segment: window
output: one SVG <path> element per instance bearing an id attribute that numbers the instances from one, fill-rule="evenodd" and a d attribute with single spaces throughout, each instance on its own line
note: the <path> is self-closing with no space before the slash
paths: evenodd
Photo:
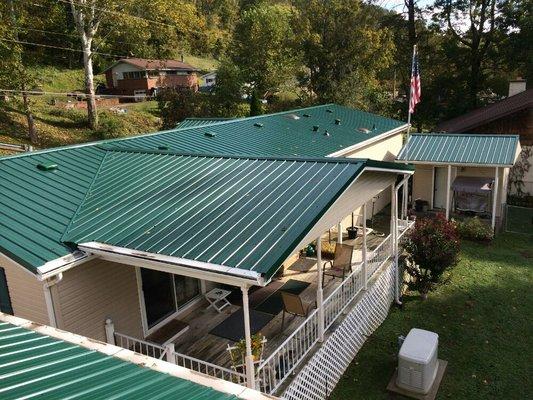
<path id="1" fill-rule="evenodd" d="M 200 282 L 198 279 L 142 268 L 141 269 L 142 290 L 143 292 L 146 318 L 148 327 L 151 328 L 185 306 L 191 301 L 200 295 Z"/>
<path id="2" fill-rule="evenodd" d="M 4 268 L 0 267 L 0 310 L 1 312 L 13 315 L 13 311 L 7 282 L 7 280 Z"/>
<path id="3" fill-rule="evenodd" d="M 145 78 L 145 72 L 143 71 L 131 71 L 129 72 L 124 72 L 123 74 L 123 78 L 126 79 L 140 79 Z"/>

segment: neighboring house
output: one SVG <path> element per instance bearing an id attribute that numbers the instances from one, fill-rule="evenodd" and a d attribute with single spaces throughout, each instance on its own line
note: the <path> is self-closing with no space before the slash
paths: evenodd
<path id="1" fill-rule="evenodd" d="M 139 400 L 143 399 L 150 400 L 160 399 L 173 400 L 231 400 L 240 399 L 267 400 L 271 397 L 263 396 L 256 391 L 231 383 L 190 373 L 182 368 L 160 361 L 152 359 L 122 348 L 43 325 L 37 324 L 32 321 L 0 313 L 0 375 L 0 391 L 3 399 L 15 399 L 35 397 L 57 399 L 76 397 L 81 398 L 106 399 L 117 396 Z"/>
<path id="2" fill-rule="evenodd" d="M 194 90 L 198 90 L 198 80 L 197 75 L 198 69 L 184 62 L 175 60 L 152 60 L 136 58 L 125 58 L 116 62 L 105 70 L 107 86 L 111 94 L 122 95 L 134 95 L 140 97 L 156 93 L 158 89 L 167 88 L 190 88 Z"/>
<path id="3" fill-rule="evenodd" d="M 414 201 L 423 200 L 427 202 L 430 209 L 444 210 L 448 219 L 454 212 L 469 212 L 490 217 L 492 227 L 496 229 L 496 223 L 501 220 L 503 206 L 506 202 L 509 169 L 514 165 L 520 153 L 521 149 L 518 135 L 456 134 L 413 134 L 397 157 L 397 161 L 415 164 L 415 173 L 413 179 L 412 197 Z"/>
<path id="4" fill-rule="evenodd" d="M 509 91 L 509 97 L 493 104 L 477 109 L 458 117 L 441 123 L 437 126 L 436 130 L 441 132 L 460 133 L 519 135 L 522 148 L 521 163 L 528 161 L 532 165 L 522 178 L 524 185 L 522 190 L 533 196 L 533 89 L 526 90 L 525 81 L 511 81 Z M 516 187 L 510 186 L 511 193 L 516 193 Z"/>
<path id="5" fill-rule="evenodd" d="M 213 88 L 216 84 L 216 78 L 217 74 L 216 71 L 215 71 L 202 75 L 199 79 L 199 90 L 204 91 L 209 91 L 213 89 Z"/>
<path id="6" fill-rule="evenodd" d="M 274 393 L 293 378 L 297 364 L 307 371 L 321 365 L 304 363 L 320 340 L 334 347 L 345 369 L 364 338 L 385 316 L 391 301 L 398 295 L 397 274 L 394 262 L 399 237 L 410 225 L 398 219 L 397 201 L 392 201 L 390 220 L 384 224 L 385 234 L 369 236 L 364 215 L 370 216 L 369 208 L 396 198 L 413 172 L 411 167 L 393 162 L 401 146 L 406 123 L 331 104 L 263 116 L 224 121 L 127 138 L 75 145 L 0 158 L 0 228 L 0 296 L 3 311 L 82 335 L 159 356 L 194 370 Z M 355 212 L 362 232 L 354 242 L 353 268 L 342 283 L 334 279 L 322 288 L 322 263 L 320 259 L 297 276 L 300 280 L 308 279 L 308 296 L 316 293 L 318 308 L 303 325 L 298 317 L 287 323 L 285 332 L 280 332 L 281 315 L 255 310 L 257 294 L 271 293 L 294 275 L 289 271 L 301 249 L 314 241 L 321 243 L 334 225 L 339 231 Z M 359 314 L 343 320 L 355 298 L 369 303 L 367 310 L 373 316 L 358 322 L 361 329 L 348 325 L 341 328 L 355 333 L 336 344 L 337 334 L 325 339 L 325 331 L 358 321 Z M 210 290 L 217 288 L 227 289 L 241 299 L 242 308 L 231 304 L 222 314 L 207 306 L 205 296 L 224 296 L 224 292 Z M 227 346 L 242 337 L 246 340 L 245 368 L 230 369 Z M 251 334 L 260 330 L 267 338 L 266 357 L 255 363 L 251 353 Z M 236 320 L 216 335 L 212 332 L 229 317 Z M 344 370 L 327 371 L 335 383 Z M 297 378 L 291 390 L 300 387 L 303 378 Z M 372 239 L 372 251 L 366 249 Z"/>

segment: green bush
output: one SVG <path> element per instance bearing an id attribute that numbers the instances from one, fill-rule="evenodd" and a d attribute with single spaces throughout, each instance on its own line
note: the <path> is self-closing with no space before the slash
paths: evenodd
<path id="1" fill-rule="evenodd" d="M 118 117 L 108 114 L 102 113 L 100 117 L 99 126 L 96 132 L 98 136 L 102 139 L 111 139 L 118 138 L 123 136 L 127 133 L 124 127 L 124 124 L 120 121 Z"/>
<path id="2" fill-rule="evenodd" d="M 443 215 L 439 214 L 436 218 L 427 218 L 417 219 L 414 228 L 406 236 L 401 243 L 407 254 L 405 268 L 406 272 L 413 278 L 407 284 L 409 289 L 418 291 L 424 299 L 428 292 L 435 290 L 438 284 L 442 282 L 444 272 L 450 267 L 454 266 L 457 262 L 458 255 L 460 248 L 460 244 L 455 223 L 452 221 L 447 221 Z"/>
<path id="3" fill-rule="evenodd" d="M 493 240 L 493 231 L 491 227 L 487 224 L 482 221 L 479 217 L 472 217 L 474 218 L 469 218 L 462 221 L 457 224 L 458 233 L 461 238 L 470 240 L 483 242 Z"/>

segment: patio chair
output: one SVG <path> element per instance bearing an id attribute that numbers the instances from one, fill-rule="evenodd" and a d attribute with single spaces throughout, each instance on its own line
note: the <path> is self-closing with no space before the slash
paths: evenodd
<path id="1" fill-rule="evenodd" d="M 331 276 L 334 278 L 342 278 L 343 281 L 345 278 L 351 271 L 352 261 L 354 246 L 349 245 L 336 243 L 335 250 L 334 259 L 324 263 L 322 282 L 322 286 L 324 286 L 325 276 Z M 326 270 L 326 266 L 329 262 L 330 268 Z"/>
<path id="2" fill-rule="evenodd" d="M 294 316 L 308 317 L 309 312 L 315 307 L 315 302 L 304 302 L 299 295 L 283 291 L 281 291 L 281 295 L 283 302 L 283 311 L 282 316 L 281 331 L 283 331 L 284 324 L 285 318 L 285 312 Z"/>

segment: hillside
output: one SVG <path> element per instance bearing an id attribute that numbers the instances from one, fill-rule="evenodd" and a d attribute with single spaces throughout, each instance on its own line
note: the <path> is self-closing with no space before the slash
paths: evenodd
<path id="1" fill-rule="evenodd" d="M 40 141 L 36 148 L 46 148 L 79 143 L 122 136 L 127 136 L 156 131 L 161 127 L 158 108 L 156 101 L 150 101 L 138 103 L 122 103 L 118 106 L 114 105 L 104 104 L 99 107 L 100 127 L 98 131 L 92 131 L 86 127 L 86 110 L 81 108 L 82 104 L 64 95 L 52 95 L 31 96 L 31 104 Z M 20 98 L 9 97 L 8 101 L 0 101 L 0 143 L 28 144 L 26 118 L 21 111 Z M 83 69 L 64 69 L 48 66 L 35 66 L 35 70 L 38 74 L 40 83 L 39 89 L 45 92 L 65 93 L 83 90 Z M 186 56 L 184 60 L 204 71 L 216 69 L 217 63 L 214 59 Z M 103 75 L 96 75 L 95 83 L 106 81 Z M 0 150 L 0 156 L 8 153 Z"/>

